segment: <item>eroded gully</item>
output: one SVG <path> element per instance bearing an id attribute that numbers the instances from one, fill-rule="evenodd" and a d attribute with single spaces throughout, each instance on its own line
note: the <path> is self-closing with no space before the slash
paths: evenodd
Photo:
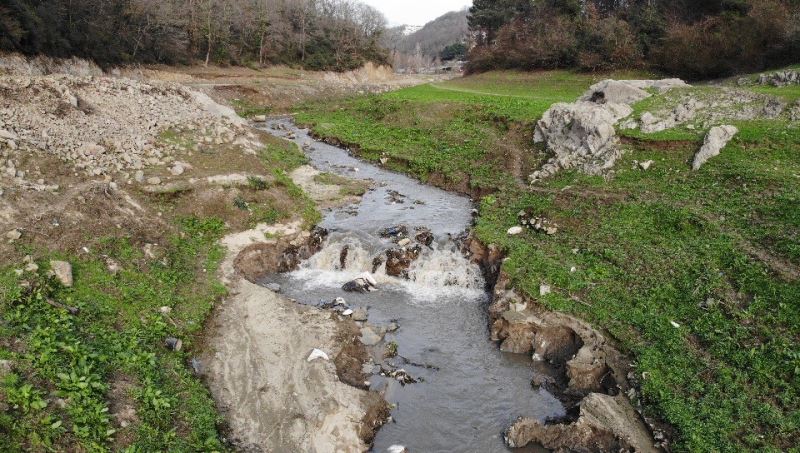
<path id="1" fill-rule="evenodd" d="M 490 340 L 486 310 L 489 299 L 480 269 L 461 254 L 454 238 L 471 228 L 472 204 L 468 198 L 424 185 L 406 176 L 385 170 L 352 157 L 346 150 L 317 141 L 287 118 L 269 120 L 264 129 L 272 134 L 294 142 L 302 146 L 315 169 L 353 179 L 373 180 L 375 188 L 367 192 L 358 204 L 328 210 L 320 226 L 331 231 L 321 251 L 301 264 L 297 271 L 269 276 L 262 283 L 279 283 L 287 296 L 305 304 L 322 305 L 342 296 L 353 309 L 368 309 L 368 324 L 384 340 L 373 348 L 373 363 L 367 365 L 370 387 L 383 392 L 385 399 L 394 406 L 391 421 L 382 427 L 375 438 L 373 451 L 382 452 L 392 445 L 401 445 L 418 452 L 469 451 L 498 452 L 506 451 L 502 432 L 520 416 L 543 420 L 564 415 L 564 408 L 552 394 L 531 385 L 530 356 L 504 353 Z M 388 276 L 386 268 L 386 250 L 398 248 L 397 237 L 382 237 L 380 231 L 400 225 L 407 225 L 412 248 L 416 243 L 415 228 L 427 228 L 435 239 L 429 246 L 420 245 L 421 254 L 407 269 L 407 278 Z M 373 269 L 378 291 L 363 293 L 344 292 L 341 285 Z M 418 383 L 403 384 L 389 373 L 402 369 Z M 383 359 L 383 351 L 392 343 L 397 344 L 397 357 Z M 383 257 L 384 264 L 376 264 L 375 257 Z"/>

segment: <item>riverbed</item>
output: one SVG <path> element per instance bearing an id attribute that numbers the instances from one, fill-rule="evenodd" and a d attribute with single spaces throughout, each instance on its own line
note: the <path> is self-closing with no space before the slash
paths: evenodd
<path id="1" fill-rule="evenodd" d="M 506 452 L 502 432 L 519 416 L 543 420 L 564 415 L 564 408 L 552 394 L 531 385 L 531 362 L 529 356 L 501 352 L 489 338 L 486 310 L 489 298 L 480 269 L 462 255 L 454 239 L 469 229 L 472 222 L 473 203 L 469 198 L 425 185 L 403 175 L 383 169 L 353 157 L 346 150 L 314 140 L 306 130 L 296 127 L 288 117 L 269 120 L 264 128 L 268 133 L 293 141 L 303 148 L 311 163 L 317 170 L 353 179 L 371 180 L 374 188 L 366 193 L 358 204 L 329 209 L 319 225 L 331 231 L 321 251 L 304 262 L 297 271 L 267 276 L 261 284 L 279 283 L 285 295 L 304 304 L 319 306 L 342 296 L 351 308 L 367 308 L 368 324 L 381 333 L 386 332 L 381 345 L 396 344 L 397 356 L 386 360 L 383 368 L 402 369 L 419 382 L 404 384 L 393 378 L 380 375 L 382 355 L 374 355 L 369 386 L 383 392 L 386 400 L 393 405 L 390 422 L 382 427 L 375 438 L 374 451 L 382 452 L 392 445 L 403 445 L 413 452 L 469 451 Z M 417 229 L 425 228 L 433 234 L 434 240 L 407 269 L 407 279 L 387 275 L 385 264 L 375 266 L 374 258 L 385 255 L 387 249 L 398 247 L 396 237 L 382 237 L 381 231 L 401 225 L 406 226 L 412 240 Z M 342 291 L 342 285 L 364 273 L 373 271 L 379 290 L 365 293 L 350 293 Z"/>

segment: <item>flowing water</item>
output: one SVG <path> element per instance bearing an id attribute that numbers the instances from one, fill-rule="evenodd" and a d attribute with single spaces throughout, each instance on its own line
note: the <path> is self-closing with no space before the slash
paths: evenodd
<path id="1" fill-rule="evenodd" d="M 301 265 L 298 271 L 268 277 L 264 283 L 280 283 L 286 295 L 303 303 L 315 305 L 342 296 L 351 307 L 368 307 L 370 325 L 388 325 L 394 321 L 400 328 L 386 335 L 385 341 L 398 343 L 398 357 L 392 361 L 421 382 L 404 386 L 393 379 L 374 374 L 370 379 L 372 389 L 384 390 L 387 401 L 396 405 L 392 413 L 393 421 L 381 428 L 375 440 L 374 451 L 382 452 L 392 445 L 404 445 L 413 452 L 438 452 L 453 451 L 506 452 L 501 433 L 519 416 L 543 419 L 564 415 L 563 407 L 551 394 L 531 387 L 530 359 L 526 356 L 503 353 L 490 341 L 486 311 L 488 300 L 480 270 L 461 255 L 451 238 L 470 228 L 472 205 L 470 199 L 421 184 L 405 176 L 378 168 L 350 156 L 347 151 L 316 141 L 288 119 L 275 119 L 266 124 L 268 132 L 306 146 L 306 153 L 314 167 L 321 171 L 357 179 L 372 179 L 377 185 L 356 205 L 327 211 L 321 224 L 331 232 L 321 251 Z M 375 273 L 379 291 L 362 294 L 346 293 L 341 289 L 342 284 L 373 268 L 373 258 L 396 244 L 379 236 L 380 229 L 405 224 L 413 235 L 414 227 L 426 227 L 434 234 L 435 242 L 409 267 L 408 280 L 387 276 L 382 265 Z M 348 248 L 345 267 L 341 269 L 341 249 Z"/>

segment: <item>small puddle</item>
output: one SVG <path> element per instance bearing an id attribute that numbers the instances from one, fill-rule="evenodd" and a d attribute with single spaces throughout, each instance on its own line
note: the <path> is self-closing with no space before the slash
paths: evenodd
<path id="1" fill-rule="evenodd" d="M 293 141 L 302 147 L 317 170 L 357 179 L 371 179 L 377 184 L 358 204 L 329 210 L 320 225 L 331 232 L 321 251 L 301 265 L 297 271 L 267 277 L 263 283 L 280 283 L 285 295 L 305 304 L 318 305 L 342 296 L 352 308 L 368 308 L 369 326 L 400 325 L 398 330 L 386 333 L 384 343 L 397 343 L 397 357 L 386 362 L 403 369 L 421 382 L 403 385 L 395 379 L 374 374 L 369 379 L 371 388 L 385 392 L 385 398 L 394 405 L 391 422 L 383 426 L 377 434 L 373 451 L 384 452 L 391 445 L 404 445 L 413 452 L 473 451 L 488 452 L 505 452 L 502 432 L 520 416 L 541 419 L 564 416 L 563 406 L 547 391 L 534 389 L 531 384 L 531 362 L 528 356 L 504 353 L 490 340 L 486 310 L 489 299 L 480 270 L 462 256 L 452 238 L 468 230 L 471 224 L 472 204 L 468 198 L 424 185 L 403 175 L 384 170 L 352 157 L 345 150 L 314 140 L 306 130 L 297 128 L 289 118 L 268 121 L 265 130 L 272 134 Z M 386 276 L 385 263 L 374 272 L 380 290 L 364 294 L 343 292 L 342 285 L 364 272 L 373 271 L 373 258 L 396 246 L 390 239 L 381 238 L 379 230 L 398 225 L 407 225 L 412 239 L 415 227 L 425 227 L 433 233 L 435 240 L 408 269 L 409 280 Z M 345 269 L 341 269 L 342 251 L 346 246 Z"/>

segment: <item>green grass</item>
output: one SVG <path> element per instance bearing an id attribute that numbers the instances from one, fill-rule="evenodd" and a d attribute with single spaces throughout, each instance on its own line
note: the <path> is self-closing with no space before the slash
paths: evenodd
<path id="1" fill-rule="evenodd" d="M 469 178 L 472 185 L 495 191 L 482 199 L 476 233 L 483 242 L 501 245 L 509 255 L 502 267 L 517 287 L 551 309 L 574 313 L 615 337 L 621 349 L 632 357 L 642 381 L 642 401 L 647 413 L 674 426 L 676 451 L 779 451 L 796 447 L 800 426 L 800 285 L 790 274 L 800 266 L 800 129 L 784 120 L 739 122 L 740 134 L 699 172 L 688 167 L 703 133 L 689 130 L 667 131 L 630 146 L 611 180 L 565 172 L 530 190 L 519 184 L 504 164 L 509 155 L 493 151 L 511 141 L 522 147 L 531 136 L 523 134 L 552 102 L 574 100 L 595 78 L 563 72 L 528 74 L 500 72 L 376 96 L 303 106 L 299 117 L 321 135 L 336 137 L 354 146 L 367 158 L 392 157 L 396 168 L 426 180 L 436 171 Z M 561 226 L 555 237 L 527 232 L 516 237 L 505 234 L 521 209 L 532 209 Z M 638 169 L 633 161 L 655 160 L 649 172 Z M 553 294 L 539 298 L 539 284 L 553 285 Z M 662 101 L 653 97 L 635 108 L 640 112 Z M 536 150 L 520 147 L 536 160 Z M 714 88 L 700 88 L 712 95 Z"/>
<path id="2" fill-rule="evenodd" d="M 116 380 L 130 383 L 122 394 L 135 409 L 139 421 L 125 434 L 130 440 L 129 451 L 219 451 L 224 450 L 217 427 L 221 420 L 206 388 L 189 370 L 187 366 L 203 323 L 213 304 L 226 292 L 213 276 L 224 253 L 216 242 L 224 229 L 222 221 L 187 219 L 182 224 L 182 233 L 167 242 L 159 259 L 150 260 L 123 239 L 104 240 L 101 253 L 120 263 L 121 270 L 113 275 L 98 253 L 87 257 L 66 257 L 74 264 L 75 286 L 67 289 L 43 274 L 18 276 L 8 266 L 0 274 L 0 314 L 0 358 L 12 360 L 14 370 L 0 382 L 0 402 L 5 401 L 9 408 L 0 414 L 0 451 L 112 451 L 115 432 L 112 424 L 110 395 Z M 181 352 L 167 351 L 163 341 L 170 336 L 181 338 L 185 344 Z M 61 306 L 77 307 L 81 312 L 75 315 L 48 302 Z M 159 310 L 163 305 L 172 308 L 170 315 L 162 315 Z"/>
<path id="3" fill-rule="evenodd" d="M 230 101 L 232 106 L 238 115 L 244 118 L 251 118 L 260 115 L 268 115 L 272 112 L 272 108 L 268 106 L 256 104 L 246 99 L 234 99 Z"/>

